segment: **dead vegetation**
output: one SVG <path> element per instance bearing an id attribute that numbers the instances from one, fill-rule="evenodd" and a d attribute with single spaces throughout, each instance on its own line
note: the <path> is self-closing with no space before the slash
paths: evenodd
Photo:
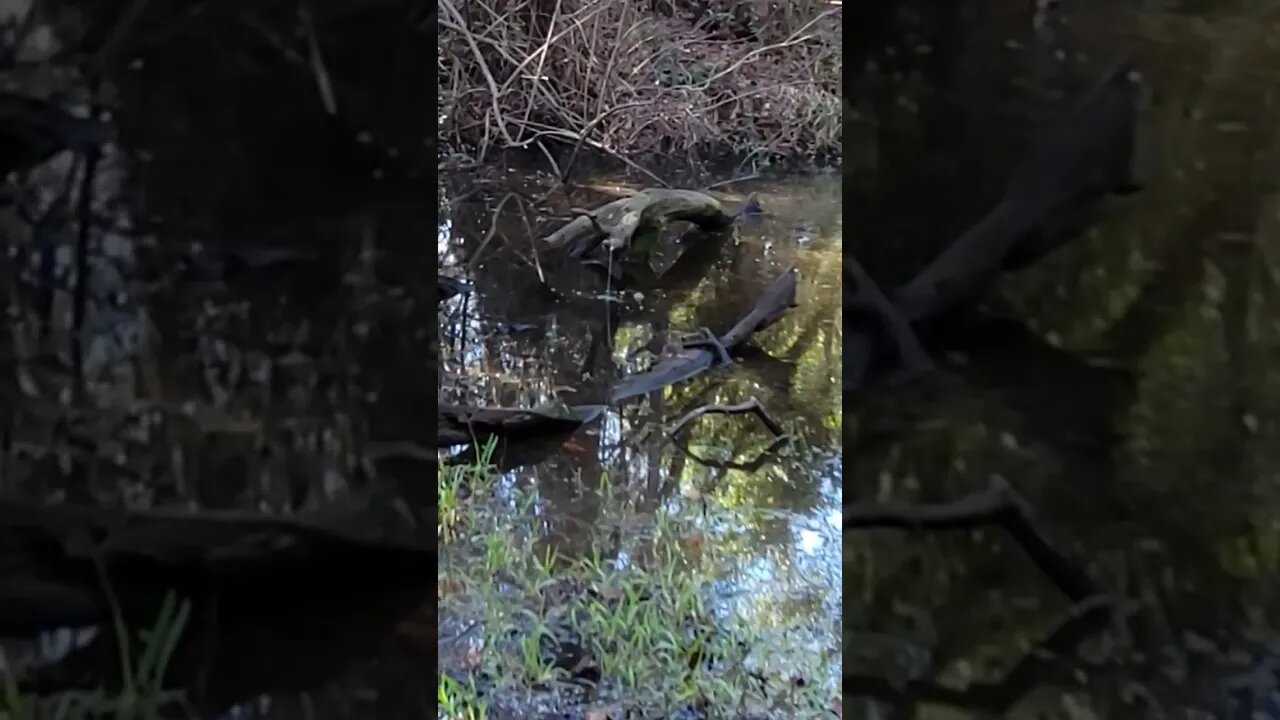
<path id="1" fill-rule="evenodd" d="M 729 155 L 795 159 L 838 157 L 840 149 L 840 4 L 816 0 L 721 0 L 703 3 L 662 0 L 640 3 L 623 0 L 445 0 L 439 4 L 440 47 L 438 58 L 440 145 L 445 153 L 477 159 L 496 149 L 531 149 L 551 157 L 555 144 L 633 158 L 671 152 L 706 159 Z"/>

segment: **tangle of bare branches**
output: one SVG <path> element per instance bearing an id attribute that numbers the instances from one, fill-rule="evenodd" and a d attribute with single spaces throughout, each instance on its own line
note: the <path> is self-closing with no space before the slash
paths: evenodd
<path id="1" fill-rule="evenodd" d="M 466 3 L 444 0 L 440 3 L 438 73 L 440 92 L 441 146 L 479 159 L 495 149 L 533 148 L 546 153 L 545 144 L 555 141 L 572 148 L 571 159 L 562 165 L 566 175 L 583 146 L 622 159 L 657 153 L 681 152 L 694 156 L 761 154 L 794 158 L 839 153 L 842 115 L 839 93 L 840 55 L 840 5 L 810 0 L 780 3 L 699 3 L 697 9 L 618 0 L 481 0 Z"/>

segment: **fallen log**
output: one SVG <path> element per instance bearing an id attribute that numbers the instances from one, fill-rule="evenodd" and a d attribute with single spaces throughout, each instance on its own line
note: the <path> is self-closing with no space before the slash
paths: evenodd
<path id="1" fill-rule="evenodd" d="M 437 447 L 476 443 L 483 441 L 491 436 L 512 440 L 526 439 L 570 431 L 600 417 L 606 407 L 599 405 L 565 406 L 527 409 L 492 407 L 478 407 L 441 403 L 438 414 Z"/>
<path id="2" fill-rule="evenodd" d="M 690 378 L 711 367 L 731 350 L 774 323 L 789 309 L 796 306 L 797 270 L 793 267 L 785 271 L 766 288 L 750 312 L 723 335 L 680 345 L 668 351 L 648 371 L 625 377 L 613 387 L 610 398 L 614 402 L 641 395 Z"/>
<path id="3" fill-rule="evenodd" d="M 571 257 L 581 257 L 593 250 L 603 242 L 612 250 L 634 246 L 643 246 L 655 238 L 668 223 L 674 221 L 688 221 L 704 230 L 713 230 L 727 227 L 733 222 L 733 216 L 727 213 L 719 201 L 707 194 L 689 190 L 651 188 L 638 191 L 629 197 L 612 201 L 592 210 L 583 211 L 575 218 L 543 239 L 550 248 L 567 248 Z"/>
<path id="4" fill-rule="evenodd" d="M 1111 194 L 1126 194 L 1135 190 L 1132 167 L 1136 121 L 1136 87 L 1130 76 L 1131 68 L 1127 60 L 1116 64 L 1051 130 L 1044 134 L 1012 177 L 1003 196 L 995 207 L 893 296 L 894 304 L 911 323 L 923 322 L 982 296 L 1000 272 L 1026 267 L 1079 235 L 1099 202 Z"/>
<path id="5" fill-rule="evenodd" d="M 937 343 L 938 319 L 977 302 L 1003 273 L 1025 268 L 1079 235 L 1108 196 L 1128 194 L 1138 187 L 1131 174 L 1136 130 L 1136 90 L 1128 60 L 1117 62 L 1087 94 L 1054 126 L 1041 136 L 1006 186 L 1002 199 L 983 217 L 908 282 L 883 298 L 854 258 L 846 258 L 846 272 L 852 271 L 857 292 L 844 298 L 845 321 L 853 331 L 845 335 L 844 390 L 858 390 L 869 376 L 884 374 L 888 369 L 922 367 L 919 346 Z"/>

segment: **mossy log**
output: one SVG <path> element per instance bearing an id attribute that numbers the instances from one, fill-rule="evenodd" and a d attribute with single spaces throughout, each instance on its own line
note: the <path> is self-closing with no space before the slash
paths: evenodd
<path id="1" fill-rule="evenodd" d="M 638 191 L 632 196 L 612 201 L 592 210 L 584 212 L 543 239 L 551 248 L 567 248 L 570 257 L 581 257 L 606 241 L 611 250 L 631 246 L 637 239 L 658 233 L 671 221 L 684 221 L 692 223 L 705 230 L 720 229 L 731 225 L 733 218 L 715 198 L 698 191 L 675 189 L 650 188 Z"/>

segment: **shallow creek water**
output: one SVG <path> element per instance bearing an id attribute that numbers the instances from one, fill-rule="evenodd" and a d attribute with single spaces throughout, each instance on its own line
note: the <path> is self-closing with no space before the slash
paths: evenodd
<path id="1" fill-rule="evenodd" d="M 1035 524 L 1090 575 L 1115 612 L 1091 616 L 1067 600 L 1000 529 L 950 533 L 859 532 L 845 537 L 845 663 L 850 717 L 1256 718 L 1280 716 L 1278 473 L 1276 273 L 1280 83 L 1280 27 L 1274 3 L 962 3 L 954 14 L 907 2 L 892 52 L 879 58 L 895 72 L 867 82 L 863 120 L 850 128 L 862 140 L 846 149 L 850 212 L 859 219 L 850 247 L 887 286 L 908 276 L 981 213 L 1041 126 L 1120 55 L 1131 55 L 1143 85 L 1139 125 L 1141 192 L 1112 206 L 1088 234 L 1032 269 L 1006 278 L 989 301 L 986 322 L 938 359 L 947 379 L 939 385 L 887 388 L 858 398 L 846 420 L 848 501 L 943 502 L 982 490 L 994 476 L 1004 477 L 1033 507 Z"/>
<path id="2" fill-rule="evenodd" d="M 697 544 L 720 549 L 710 568 L 717 621 L 727 628 L 799 627 L 754 650 L 755 658 L 768 668 L 818 668 L 808 681 L 836 686 L 839 666 L 841 457 L 839 288 L 842 221 L 838 177 L 826 175 L 741 183 L 720 196 L 731 207 L 755 192 L 767 215 L 740 221 L 732 236 L 712 246 L 683 248 L 682 261 L 670 265 L 680 249 L 664 248 L 650 264 L 672 269 L 637 295 L 629 289 L 625 311 L 595 296 L 576 303 L 550 301 L 537 291 L 530 230 L 556 226 L 522 214 L 523 205 L 500 189 L 456 203 L 440 226 L 438 245 L 442 272 L 474 283 L 475 292 L 448 300 L 441 309 L 442 401 L 528 407 L 554 402 L 603 403 L 614 379 L 644 369 L 670 338 L 705 327 L 721 333 L 745 313 L 765 286 L 791 265 L 799 269 L 798 304 L 731 367 L 719 367 L 674 386 L 609 406 L 601 420 L 539 448 L 497 447 L 492 458 L 504 484 L 537 492 L 538 548 L 566 561 L 593 552 L 593 537 L 613 534 L 613 549 L 606 561 L 616 567 L 639 561 L 639 543 L 661 514 L 698 535 Z M 681 436 L 681 447 L 661 428 L 700 404 L 737 404 L 754 396 L 795 440 L 785 447 L 768 453 L 774 437 L 752 416 L 704 416 Z M 464 643 L 447 642 L 481 613 L 466 596 L 441 600 L 440 623 L 442 669 L 463 665 Z M 625 184 L 600 176 L 580 183 L 595 187 L 572 199 L 581 208 L 608 200 Z M 466 571 L 474 546 L 442 544 L 441 572 Z M 583 268 L 543 259 L 543 270 L 554 282 L 575 283 Z"/>

